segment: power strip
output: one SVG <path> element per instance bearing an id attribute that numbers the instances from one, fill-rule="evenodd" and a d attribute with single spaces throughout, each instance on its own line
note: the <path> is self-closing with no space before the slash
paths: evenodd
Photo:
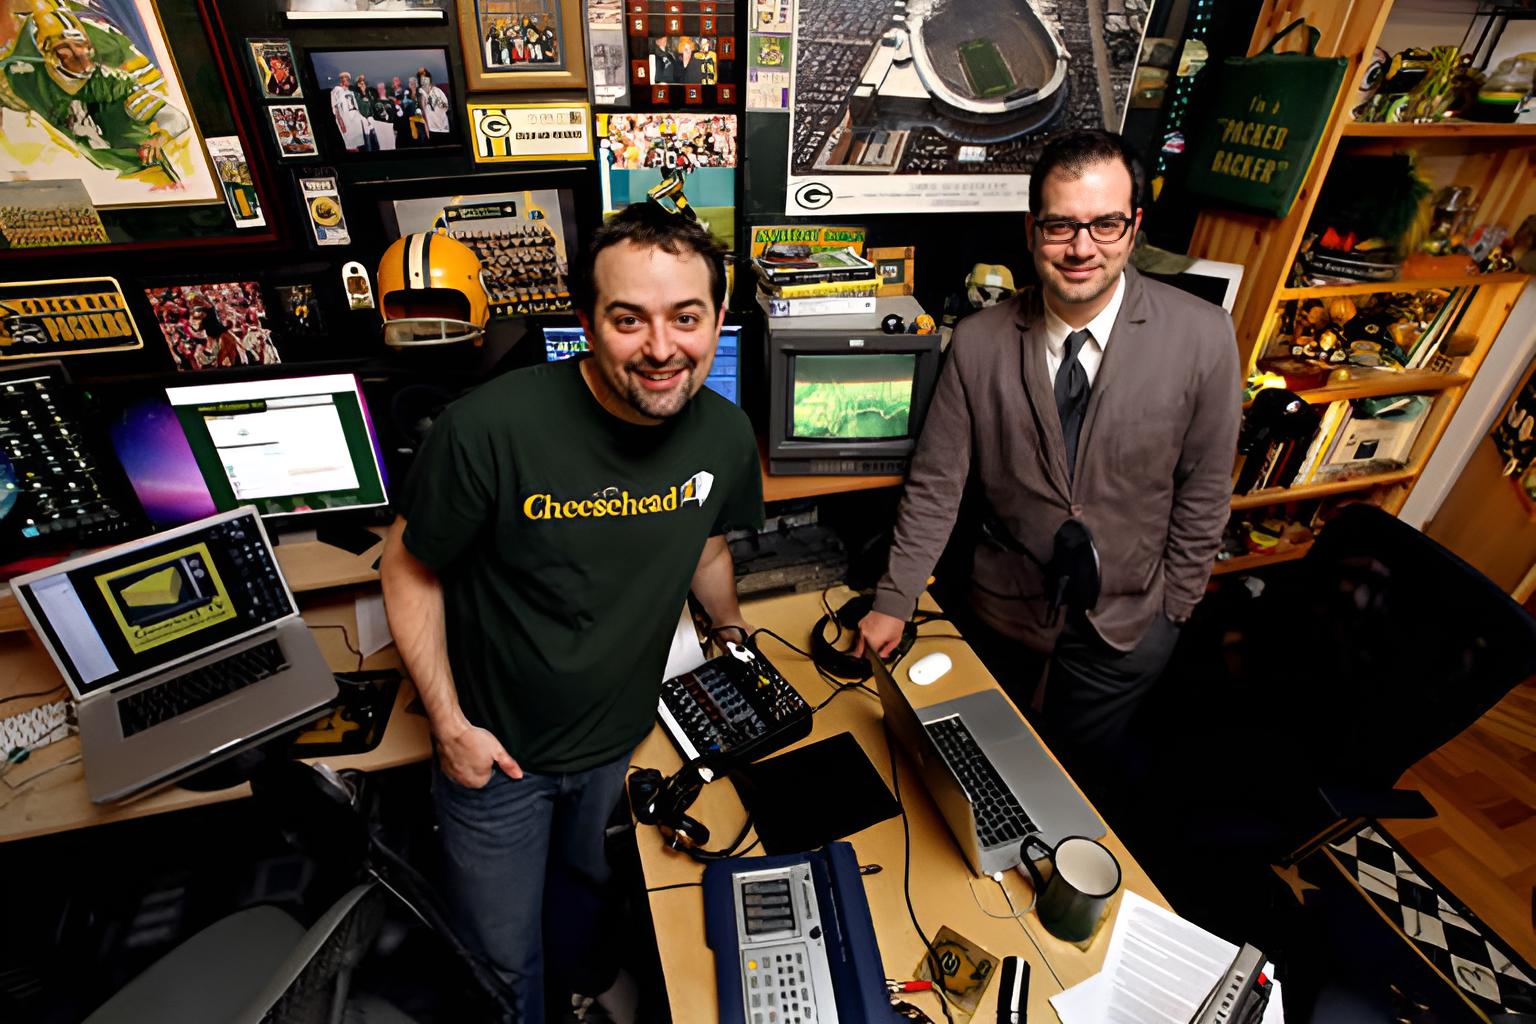
<path id="1" fill-rule="evenodd" d="M 0 720 L 0 760 L 16 750 L 35 750 L 66 737 L 75 731 L 71 703 L 67 698 L 35 707 Z"/>

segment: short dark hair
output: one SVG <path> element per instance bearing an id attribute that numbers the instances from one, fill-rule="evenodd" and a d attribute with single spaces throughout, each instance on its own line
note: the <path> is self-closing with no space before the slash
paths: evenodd
<path id="1" fill-rule="evenodd" d="M 673 255 L 691 252 L 703 258 L 709 271 L 711 295 L 717 312 L 725 305 L 726 277 L 724 248 L 703 226 L 685 216 L 672 213 L 650 200 L 633 203 L 607 220 L 597 231 L 582 258 L 574 267 L 571 277 L 571 289 L 576 309 L 592 318 L 597 303 L 595 268 L 596 258 L 604 249 L 626 242 L 648 248 L 656 248 Z"/>
<path id="2" fill-rule="evenodd" d="M 1043 149 L 1031 172 L 1029 187 L 1029 210 L 1038 217 L 1043 201 L 1042 193 L 1045 180 L 1052 171 L 1060 171 L 1071 179 L 1079 176 L 1091 165 L 1107 161 L 1120 161 L 1126 169 L 1131 179 L 1131 216 L 1140 207 L 1143 194 L 1143 176 L 1139 159 L 1119 134 L 1099 129 L 1086 129 L 1067 132 L 1052 139 Z"/>

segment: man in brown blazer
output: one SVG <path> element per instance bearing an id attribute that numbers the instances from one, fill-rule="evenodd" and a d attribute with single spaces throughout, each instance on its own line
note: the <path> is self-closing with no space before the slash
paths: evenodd
<path id="1" fill-rule="evenodd" d="M 1043 725 L 1049 741 L 1073 773 L 1095 788 L 1113 774 L 1112 763 L 1137 704 L 1166 665 L 1182 624 L 1202 597 L 1228 516 L 1241 387 L 1233 326 L 1223 309 L 1141 276 L 1127 262 L 1141 219 L 1136 163 L 1120 137 L 1100 130 L 1066 134 L 1045 147 L 1032 178 L 1027 231 L 1041 288 L 967 317 L 956 329 L 911 467 L 898 516 L 888 566 L 870 613 L 860 624 L 861 643 L 888 654 L 950 538 L 966 487 L 988 507 L 991 526 L 976 546 L 965 607 L 952 615 L 1018 703 L 1025 705 L 1049 658 Z M 1054 623 L 1048 614 L 1044 571 L 1059 527 L 1073 517 L 1087 527 L 1097 553 L 1102 587 L 1092 608 L 1066 608 Z"/>

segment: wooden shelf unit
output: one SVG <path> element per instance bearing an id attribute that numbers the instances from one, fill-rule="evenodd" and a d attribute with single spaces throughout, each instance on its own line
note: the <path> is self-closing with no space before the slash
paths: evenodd
<path id="1" fill-rule="evenodd" d="M 1488 123 L 1452 120 L 1430 123 L 1379 123 L 1348 121 L 1342 126 L 1343 137 L 1420 141 L 1428 139 L 1467 138 L 1517 140 L 1536 140 L 1536 125 Z"/>
<path id="2" fill-rule="evenodd" d="M 1272 554 L 1251 554 L 1218 561 L 1214 565 L 1213 574 L 1218 575 L 1230 573 L 1246 572 L 1272 565 L 1281 564 L 1303 558 L 1311 548 L 1311 542 L 1306 542 Z"/>
<path id="3" fill-rule="evenodd" d="M 1406 468 L 1396 472 L 1233 497 L 1233 509 L 1255 508 L 1356 491 L 1395 514 L 1402 507 L 1530 276 L 1522 273 L 1480 274 L 1300 288 L 1286 287 L 1328 171 L 1340 154 L 1379 154 L 1412 150 L 1420 174 L 1436 189 L 1452 184 L 1472 186 L 1478 206 L 1477 222 L 1501 223 L 1512 230 L 1536 208 L 1536 126 L 1455 122 L 1381 125 L 1352 122 L 1349 111 L 1356 101 L 1359 79 L 1391 14 L 1393 2 L 1340 4 L 1332 0 L 1264 0 L 1248 52 L 1255 54 L 1282 28 L 1300 16 L 1321 33 L 1317 54 L 1346 58 L 1346 73 L 1317 150 L 1290 211 L 1283 218 L 1208 207 L 1200 213 L 1189 247 L 1189 255 L 1244 265 L 1245 271 L 1234 310 L 1234 327 L 1244 372 L 1252 372 L 1264 343 L 1275 334 L 1281 305 L 1287 301 L 1474 285 L 1479 289 L 1464 313 L 1456 334 L 1476 338 L 1474 347 L 1450 375 L 1413 371 L 1393 381 L 1378 378 L 1302 392 L 1309 403 L 1379 395 L 1430 393 L 1435 399 Z M 1279 49 L 1296 50 L 1300 44 L 1288 38 Z"/>

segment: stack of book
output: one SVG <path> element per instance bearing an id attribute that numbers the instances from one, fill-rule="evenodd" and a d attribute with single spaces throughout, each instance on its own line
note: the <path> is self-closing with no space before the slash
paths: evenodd
<path id="1" fill-rule="evenodd" d="M 1351 400 L 1338 400 L 1329 404 L 1322 414 L 1318 428 L 1309 439 L 1272 442 L 1265 451 L 1251 453 L 1248 458 L 1261 460 L 1260 469 L 1247 492 L 1320 483 L 1399 468 L 1407 464 L 1415 441 L 1427 418 L 1422 409 L 1414 415 L 1361 416 Z M 1400 397 L 1404 406 L 1429 405 L 1410 395 Z"/>
<path id="2" fill-rule="evenodd" d="M 757 278 L 759 302 L 770 317 L 872 313 L 876 307 L 876 295 L 880 284 L 878 270 L 872 262 L 857 254 L 851 248 L 836 251 L 800 252 L 785 257 L 770 252 L 752 259 Z"/>

